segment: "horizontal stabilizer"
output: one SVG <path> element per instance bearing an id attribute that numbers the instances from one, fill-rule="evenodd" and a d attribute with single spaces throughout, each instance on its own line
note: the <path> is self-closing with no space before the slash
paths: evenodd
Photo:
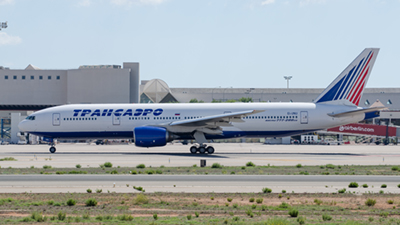
<path id="1" fill-rule="evenodd" d="M 384 109 L 386 109 L 386 107 L 374 107 L 370 108 L 360 109 L 349 111 L 338 113 L 334 113 L 328 114 L 329 116 L 334 117 L 339 117 L 350 116 L 358 114 L 372 112 L 376 111 L 380 111 Z"/>

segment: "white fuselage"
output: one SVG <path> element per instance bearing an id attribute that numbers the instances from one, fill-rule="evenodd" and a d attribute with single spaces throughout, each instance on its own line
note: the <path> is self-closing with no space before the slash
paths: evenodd
<path id="1" fill-rule="evenodd" d="M 45 137 L 59 139 L 131 138 L 133 138 L 133 128 L 141 126 L 150 126 L 167 127 L 168 130 L 176 135 L 176 139 L 192 139 L 193 137 L 190 133 L 199 128 L 195 126 L 168 126 L 171 122 L 188 120 L 210 116 L 249 110 L 260 110 L 261 112 L 242 117 L 241 121 L 233 120 L 228 124 L 220 125 L 223 134 L 205 134 L 207 139 L 229 138 L 236 137 L 273 137 L 294 135 L 364 120 L 364 114 L 342 117 L 330 117 L 329 113 L 338 113 L 356 109 L 355 107 L 325 104 L 305 103 L 180 103 L 170 104 L 76 104 L 59 106 L 46 109 L 33 113 L 19 125 L 21 131 Z"/>

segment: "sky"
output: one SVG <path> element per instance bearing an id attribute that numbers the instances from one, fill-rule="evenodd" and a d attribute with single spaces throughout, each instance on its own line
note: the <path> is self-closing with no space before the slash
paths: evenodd
<path id="1" fill-rule="evenodd" d="M 326 88 L 364 48 L 371 47 L 381 48 L 368 83 L 366 87 L 400 87 L 400 75 L 397 71 L 397 66 L 400 62 L 400 0 L 197 0 L 19 0 L 0 0 L 0 22 L 8 21 L 8 28 L 0 30 L 0 65 L 14 69 L 23 69 L 30 63 L 42 69 L 74 69 L 82 65 L 121 64 L 125 62 L 140 62 L 140 79 L 147 80 L 156 78 L 164 80 L 170 87 L 213 88 L 217 87 L 252 88 L 286 88 L 286 81 L 282 76 L 292 76 L 290 88 Z"/>

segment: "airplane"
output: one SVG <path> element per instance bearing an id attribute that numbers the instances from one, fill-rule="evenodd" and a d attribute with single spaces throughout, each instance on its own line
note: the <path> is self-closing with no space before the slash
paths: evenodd
<path id="1" fill-rule="evenodd" d="M 51 144 L 49 151 L 52 153 L 56 152 L 55 140 L 60 139 L 132 139 L 137 147 L 161 147 L 174 140 L 194 140 L 198 143 L 190 147 L 190 153 L 213 154 L 216 149 L 208 144 L 208 140 L 249 137 L 283 137 L 307 133 L 378 117 L 383 107 L 364 108 L 359 106 L 360 100 L 379 51 L 379 48 L 366 48 L 344 70 L 313 102 L 297 103 L 186 103 L 168 104 L 71 104 L 53 107 L 35 112 L 19 123 L 19 129 L 24 132 L 42 137 Z"/>

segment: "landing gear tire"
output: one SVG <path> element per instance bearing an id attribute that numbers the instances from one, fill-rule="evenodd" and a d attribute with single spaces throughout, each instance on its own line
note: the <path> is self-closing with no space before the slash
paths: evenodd
<path id="1" fill-rule="evenodd" d="M 197 152 L 197 148 L 194 146 L 193 145 L 190 149 L 190 151 L 192 154 L 196 154 Z"/>
<path id="2" fill-rule="evenodd" d="M 212 146 L 210 146 L 206 148 L 207 153 L 209 154 L 213 154 L 215 150 Z"/>
<path id="3" fill-rule="evenodd" d="M 52 148 L 51 146 L 49 150 L 50 152 L 51 153 L 55 153 L 56 151 L 56 149 L 53 145 Z"/>
<path id="4" fill-rule="evenodd" d="M 206 150 L 206 148 L 202 146 L 198 148 L 200 154 L 205 154 Z"/>

